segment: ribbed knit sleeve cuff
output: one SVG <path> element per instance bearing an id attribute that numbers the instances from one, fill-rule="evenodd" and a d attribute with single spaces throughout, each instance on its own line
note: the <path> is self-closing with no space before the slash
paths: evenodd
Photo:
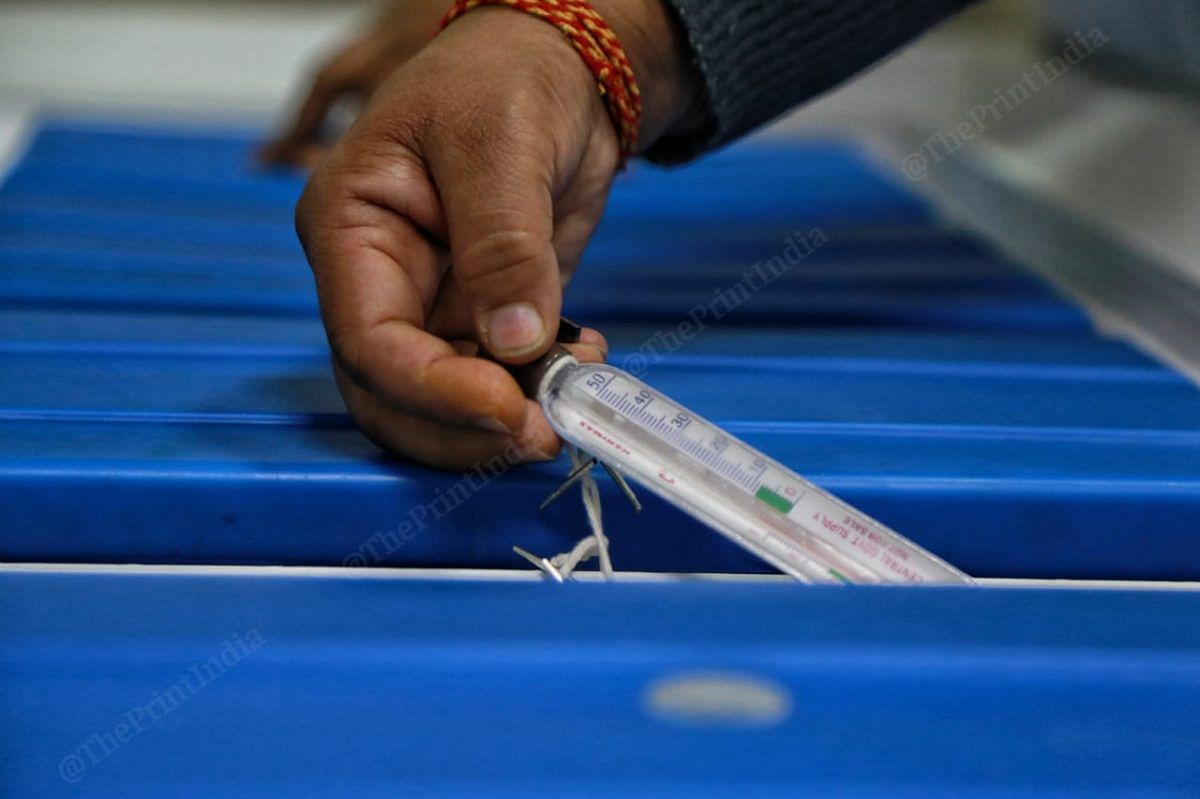
<path id="1" fill-rule="evenodd" d="M 685 30 L 707 89 L 706 120 L 687 137 L 666 137 L 655 144 L 647 154 L 649 160 L 667 163 L 682 161 L 732 141 L 859 72 L 972 0 L 663 0 L 676 14 Z"/>

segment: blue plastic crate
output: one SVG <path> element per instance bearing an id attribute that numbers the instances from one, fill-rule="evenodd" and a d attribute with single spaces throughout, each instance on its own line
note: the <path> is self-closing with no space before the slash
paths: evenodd
<path id="1" fill-rule="evenodd" d="M 619 181 L 606 219 L 567 298 L 567 313 L 610 332 L 613 362 L 639 365 L 654 384 L 975 575 L 1188 579 L 1200 578 L 1200 552 L 1190 545 L 1200 520 L 1200 392 L 1176 373 L 1121 344 L 1095 337 L 1081 311 L 969 233 L 945 226 L 927 204 L 847 144 L 823 141 L 792 145 L 747 144 L 672 173 L 639 165 Z M 291 230 L 291 209 L 302 180 L 250 166 L 251 133 L 152 129 L 50 121 L 43 125 L 0 193 L 0 558 L 37 561 L 336 564 L 361 557 L 366 544 L 464 479 L 390 460 L 354 431 L 333 389 L 310 277 Z M 562 550 L 585 528 L 574 502 L 537 514 L 536 502 L 556 484 L 564 466 L 515 469 L 435 520 L 428 512 L 419 535 L 397 547 L 371 547 L 371 565 L 514 567 L 513 543 L 544 553 Z M 619 569 L 750 572 L 767 567 L 652 497 L 640 518 L 617 501 L 606 504 Z M 681 321 L 756 264 L 782 253 L 790 236 L 820 228 L 829 242 L 677 350 L 662 344 Z"/>
<path id="2" fill-rule="evenodd" d="M 0 573 L 0 748 L 0 782 L 9 796 L 525 796 L 1186 797 L 1200 788 L 1200 593 L 800 588 L 790 584 L 546 585 L 491 582 Z"/>

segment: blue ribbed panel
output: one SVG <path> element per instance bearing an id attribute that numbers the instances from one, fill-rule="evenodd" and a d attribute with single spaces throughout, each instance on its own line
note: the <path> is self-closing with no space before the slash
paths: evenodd
<path id="1" fill-rule="evenodd" d="M 610 334 L 614 363 L 645 363 L 647 380 L 975 575 L 1200 578 L 1200 392 L 1175 373 L 1123 345 L 1095 337 L 1080 311 L 970 234 L 946 227 L 925 203 L 847 144 L 815 142 L 791 146 L 745 145 L 670 174 L 639 166 L 617 183 L 609 214 L 568 296 L 567 313 Z M 0 558 L 25 560 L 337 564 L 460 479 L 387 459 L 353 430 L 332 387 L 309 274 L 291 228 L 291 207 L 302 185 L 297 176 L 257 173 L 248 163 L 253 138 L 245 132 L 152 130 L 47 122 L 0 192 Z M 565 469 L 562 463 L 507 474 L 372 562 L 400 565 L 513 566 L 512 543 L 549 554 L 568 546 L 585 528 L 575 501 L 538 515 L 536 505 Z M 624 569 L 755 571 L 764 566 L 714 534 L 654 500 L 638 518 L 605 486 L 616 565 Z M 664 337 L 749 268 L 784 252 L 790 235 L 823 230 L 829 243 L 672 353 Z"/>
<path id="2" fill-rule="evenodd" d="M 1200 787 L 1200 593 L 806 588 L 788 584 L 546 585 L 490 582 L 0 573 L 0 785 L 13 797 L 475 797 L 575 796 L 702 797 L 1189 797 Z M 715 674 L 759 689 L 746 701 L 692 698 L 692 715 L 663 715 L 663 687 Z M 739 723 L 738 708 L 761 725 Z"/>

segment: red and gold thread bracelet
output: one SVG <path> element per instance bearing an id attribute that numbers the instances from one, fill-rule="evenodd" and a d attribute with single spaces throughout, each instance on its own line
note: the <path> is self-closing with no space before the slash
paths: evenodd
<path id="1" fill-rule="evenodd" d="M 485 5 L 505 6 L 531 14 L 558 28 L 574 46 L 593 75 L 617 131 L 622 163 L 635 154 L 642 111 L 641 95 L 629 59 L 613 31 L 596 10 L 586 0 L 456 0 L 441 21 L 439 31 L 470 10 Z"/>

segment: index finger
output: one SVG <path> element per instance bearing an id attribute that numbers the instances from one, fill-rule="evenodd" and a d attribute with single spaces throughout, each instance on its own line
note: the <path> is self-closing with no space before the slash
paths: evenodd
<path id="1" fill-rule="evenodd" d="M 445 257 L 425 233 L 397 210 L 362 199 L 347 185 L 326 186 L 328 175 L 318 175 L 306 191 L 297 210 L 297 226 L 316 279 L 321 310 L 334 355 L 356 383 L 390 405 L 442 422 L 513 431 L 522 429 L 527 411 L 523 396 L 514 379 L 500 365 L 460 355 L 448 342 L 425 331 L 426 317 L 445 269 Z"/>

